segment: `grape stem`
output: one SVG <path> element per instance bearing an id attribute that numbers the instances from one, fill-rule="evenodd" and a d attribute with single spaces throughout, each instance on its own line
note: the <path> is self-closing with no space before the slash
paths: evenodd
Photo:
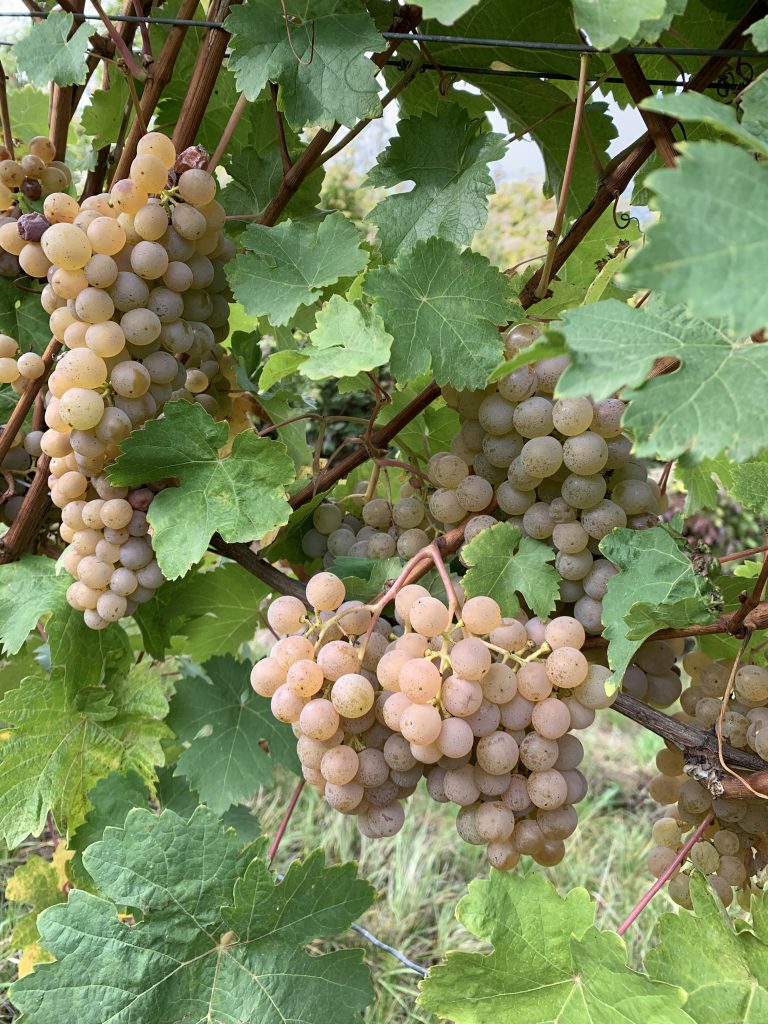
<path id="1" fill-rule="evenodd" d="M 685 860 L 689 852 L 707 830 L 714 820 L 714 816 L 711 812 L 689 838 L 670 864 L 632 910 L 615 932 L 622 937 L 654 897 L 671 877 Z"/>
<path id="2" fill-rule="evenodd" d="M 14 159 L 13 136 L 8 104 L 6 83 L 7 77 L 3 67 L 2 62 L 0 62 L 0 117 L 2 121 L 3 141 L 6 148 L 10 154 L 10 160 Z"/>
<path id="3" fill-rule="evenodd" d="M 267 859 L 268 865 L 271 865 L 277 853 L 303 789 L 305 785 L 305 780 L 301 779 L 294 790 L 282 819 L 281 820 L 273 841 L 267 853 Z"/>
<path id="4" fill-rule="evenodd" d="M 565 218 L 569 189 L 574 166 L 584 113 L 585 105 L 587 77 L 589 62 L 589 53 L 581 53 L 580 58 L 580 67 L 576 103 L 570 140 L 560 191 L 558 204 L 553 228 L 548 234 L 549 243 L 546 257 L 534 295 L 537 300 L 546 296 L 553 269 L 553 265 Z"/>

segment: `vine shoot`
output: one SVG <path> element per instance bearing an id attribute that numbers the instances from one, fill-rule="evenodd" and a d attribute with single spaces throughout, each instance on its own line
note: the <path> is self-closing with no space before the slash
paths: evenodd
<path id="1" fill-rule="evenodd" d="M 7 0 L 0 24 L 0 1020 L 34 1024 L 439 1024 L 766 1024 L 768 1015 L 768 484 L 768 3 L 740 0 L 231 0 Z M 516 222 L 505 206 L 535 149 L 544 180 Z"/>

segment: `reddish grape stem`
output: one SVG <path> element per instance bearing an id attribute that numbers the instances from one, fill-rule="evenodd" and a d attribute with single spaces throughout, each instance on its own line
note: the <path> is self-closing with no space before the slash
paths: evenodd
<path id="1" fill-rule="evenodd" d="M 684 861 L 691 850 L 714 820 L 714 816 L 711 812 L 689 838 L 671 863 L 632 910 L 616 931 L 619 936 L 623 936 L 645 908 Z"/>
<path id="2" fill-rule="evenodd" d="M 294 790 L 287 808 L 279 825 L 274 839 L 267 853 L 267 863 L 271 866 L 284 836 L 291 818 L 299 799 L 305 785 L 305 780 L 301 779 Z"/>

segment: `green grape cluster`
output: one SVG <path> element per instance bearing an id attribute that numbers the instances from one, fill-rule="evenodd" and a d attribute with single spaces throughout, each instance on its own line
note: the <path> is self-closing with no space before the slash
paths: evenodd
<path id="1" fill-rule="evenodd" d="M 649 870 L 658 877 L 673 863 L 688 834 L 713 813 L 714 821 L 691 850 L 687 861 L 675 872 L 668 884 L 669 895 L 678 904 L 691 910 L 689 873 L 695 868 L 706 874 L 713 888 L 727 907 L 732 901 L 735 893 L 741 905 L 748 908 L 751 895 L 762 890 L 761 874 L 768 863 L 768 801 L 755 796 L 748 799 L 731 799 L 718 794 L 687 765 L 682 750 L 668 742 L 657 756 L 656 764 L 659 774 L 651 780 L 649 791 L 652 798 L 664 806 L 663 815 L 653 826 L 653 846 L 648 857 Z M 725 742 L 734 747 L 753 751 L 764 760 L 768 759 L 768 667 L 750 664 L 742 664 L 736 672 L 732 696 L 723 712 L 723 703 L 733 664 L 726 660 L 714 660 L 702 651 L 696 650 L 683 657 L 683 666 L 691 680 L 679 699 L 683 711 L 677 716 L 706 730 L 716 728 L 722 714 L 722 734 Z"/>
<path id="2" fill-rule="evenodd" d="M 64 191 L 50 191 L 43 203 L 43 214 L 28 214 L 0 227 L 0 247 L 16 257 L 27 275 L 47 280 L 40 297 L 54 338 L 65 346 L 53 366 L 45 393 L 45 430 L 34 446 L 50 458 L 49 483 L 52 503 L 62 510 L 61 537 L 69 545 L 62 560 L 75 579 L 67 598 L 97 630 L 130 613 L 164 581 L 153 553 L 147 513 L 154 491 L 145 487 L 132 491 L 111 486 L 105 472 L 131 430 L 161 413 L 167 401 L 182 400 L 198 403 L 213 416 L 224 416 L 230 409 L 232 358 L 221 345 L 228 335 L 229 293 L 223 265 L 234 255 L 234 245 L 221 233 L 225 212 L 216 199 L 216 181 L 187 151 L 178 156 L 170 139 L 153 131 L 141 139 L 127 179 L 113 183 L 110 192 L 85 199 L 81 204 Z M 42 359 L 27 352 L 18 358 L 8 343 L 0 356 L 0 379 L 22 391 L 31 375 L 43 376 Z"/>

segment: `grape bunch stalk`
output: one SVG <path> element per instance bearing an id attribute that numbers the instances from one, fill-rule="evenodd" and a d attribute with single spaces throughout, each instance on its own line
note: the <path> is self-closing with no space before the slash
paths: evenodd
<path id="1" fill-rule="evenodd" d="M 571 616 L 557 616 L 547 623 L 523 613 L 503 618 L 497 603 L 488 597 L 465 598 L 459 581 L 449 581 L 451 593 L 447 604 L 404 575 L 373 606 L 346 600 L 344 582 L 327 571 L 310 578 L 306 591 L 312 613 L 296 597 L 278 597 L 266 612 L 271 629 L 280 637 L 268 656 L 253 667 L 250 681 L 257 693 L 270 699 L 274 717 L 292 725 L 305 779 L 340 813 L 355 815 L 361 832 L 372 839 L 394 835 L 404 824 L 406 802 L 423 776 L 432 799 L 458 805 L 457 830 L 466 842 L 486 846 L 489 863 L 508 871 L 527 853 L 543 865 L 555 865 L 565 854 L 564 841 L 578 825 L 575 805 L 586 795 L 586 781 L 579 769 L 584 747 L 573 733 L 592 724 L 597 709 L 609 707 L 616 696 L 606 690 L 610 670 L 587 659 L 581 648 L 586 638 L 582 625 Z M 380 610 L 394 601 L 393 622 L 380 617 Z"/>
<path id="2" fill-rule="evenodd" d="M 153 552 L 148 514 L 159 481 L 131 490 L 110 484 L 106 470 L 131 430 L 161 413 L 168 401 L 198 402 L 211 416 L 222 417 L 229 411 L 233 359 L 220 344 L 228 337 L 229 293 L 223 265 L 234 255 L 234 245 L 221 233 L 225 209 L 216 201 L 216 179 L 199 165 L 207 159 L 196 146 L 178 155 L 169 138 L 153 131 L 141 139 L 127 179 L 114 182 L 110 191 L 78 202 L 64 191 L 46 191 L 42 213 L 25 213 L 0 225 L 0 249 L 16 258 L 26 275 L 47 281 L 40 294 L 54 341 L 64 348 L 53 365 L 44 396 L 45 430 L 13 438 L 31 456 L 41 453 L 50 458 L 49 483 L 52 504 L 61 510 L 60 537 L 67 543 L 62 562 L 75 581 L 66 593 L 71 606 L 83 612 L 87 626 L 98 630 L 128 614 L 152 597 L 164 578 Z M 46 372 L 43 359 L 34 353 L 17 354 L 14 339 L 0 338 L 0 380 L 20 392 Z"/>

